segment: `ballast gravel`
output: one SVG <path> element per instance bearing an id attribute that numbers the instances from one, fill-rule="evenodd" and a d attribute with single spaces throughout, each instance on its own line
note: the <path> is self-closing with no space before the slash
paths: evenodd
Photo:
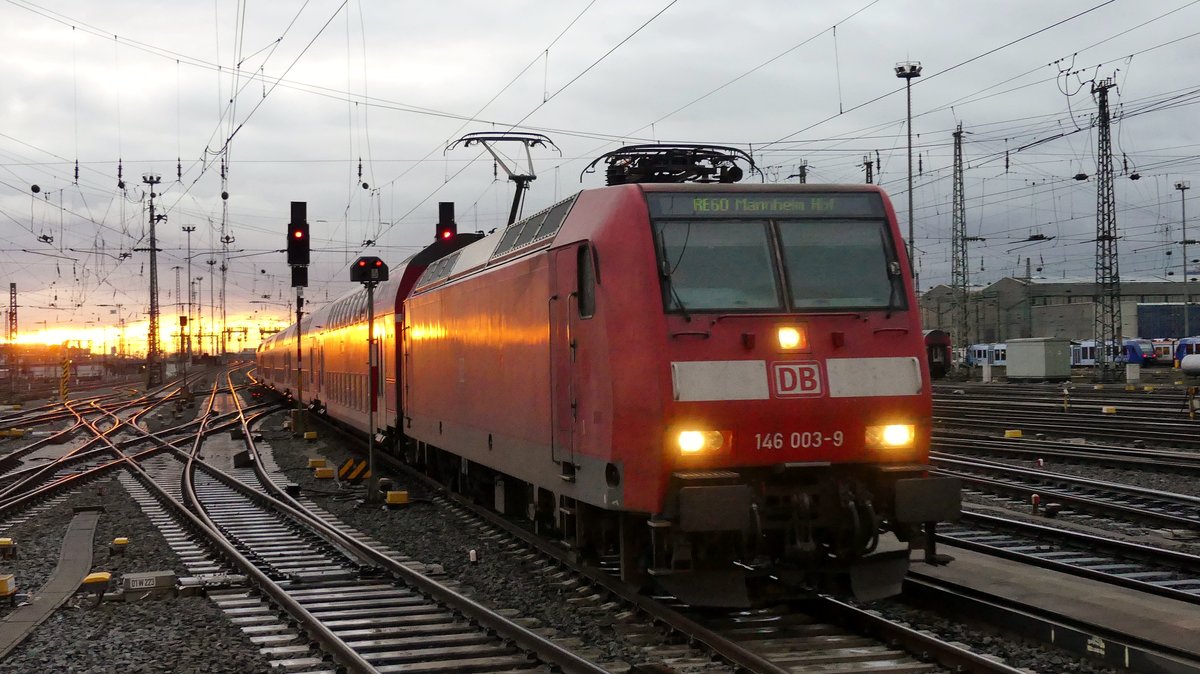
<path id="1" fill-rule="evenodd" d="M 177 672 L 191 674 L 229 672 L 238 674 L 271 671 L 268 659 L 213 605 L 203 597 L 171 598 L 130 602 L 107 600 L 96 606 L 93 598 L 78 595 L 54 613 L 0 662 L 0 671 L 31 674 L 47 672 L 112 673 Z M 158 530 L 113 476 L 89 483 L 52 509 L 26 524 L 21 561 L 30 563 L 30 578 L 47 579 L 56 565 L 64 531 L 76 507 L 100 505 L 104 508 L 95 533 L 92 571 L 110 571 L 117 582 L 124 573 L 169 570 L 184 576 L 185 569 Z M 110 543 L 119 536 L 130 539 L 124 555 L 110 553 Z M 31 551 L 39 551 L 35 562 Z"/>
<path id="2" fill-rule="evenodd" d="M 0 663 L 0 668 L 13 674 L 40 674 L 48 672 L 69 672 L 81 674 L 143 674 L 158 673 L 195 674 L 210 673 L 251 674 L 271 671 L 268 662 L 253 649 L 237 629 L 225 620 L 220 610 L 202 596 L 141 602 L 105 602 L 95 608 L 90 600 L 73 607 L 65 605 L 43 623 L 26 641 Z"/>
<path id="3" fill-rule="evenodd" d="M 12 538 L 17 546 L 17 554 L 14 558 L 0 559 L 0 574 L 13 574 L 19 596 L 42 586 L 52 573 L 57 563 L 61 543 L 73 514 L 71 504 L 67 499 L 19 524 L 12 523 L 12 519 L 0 524 L 0 537 Z M 0 604 L 0 618 L 8 614 L 14 607 L 6 602 Z"/>

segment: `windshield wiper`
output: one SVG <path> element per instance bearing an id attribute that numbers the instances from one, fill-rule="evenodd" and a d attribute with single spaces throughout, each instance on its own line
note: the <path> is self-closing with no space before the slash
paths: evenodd
<path id="1" fill-rule="evenodd" d="M 678 293 L 672 279 L 671 271 L 668 266 L 668 262 L 664 260 L 661 265 L 660 273 L 667 284 L 671 296 L 686 322 L 690 322 L 691 318 L 684 303 Z"/>
<path id="2" fill-rule="evenodd" d="M 676 289 L 672 279 L 673 268 L 667 257 L 666 251 L 665 236 L 662 229 L 660 227 L 657 232 L 659 247 L 662 257 L 660 261 L 660 275 L 666 282 L 672 298 L 679 309 L 685 321 L 690 323 L 691 318 L 685 306 Z M 680 259 L 682 259 L 683 252 L 686 250 L 687 238 L 685 238 L 683 248 L 680 252 Z M 689 228 L 689 238 L 690 236 L 690 226 Z"/>

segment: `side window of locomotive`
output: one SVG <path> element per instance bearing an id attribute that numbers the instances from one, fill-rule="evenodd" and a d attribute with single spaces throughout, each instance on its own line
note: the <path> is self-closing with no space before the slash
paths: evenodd
<path id="1" fill-rule="evenodd" d="M 577 305 L 580 318 L 591 318 L 595 312 L 596 302 L 595 287 L 596 275 L 590 246 L 585 244 L 579 247 L 577 253 Z"/>
<path id="2" fill-rule="evenodd" d="M 659 275 L 662 281 L 664 301 L 668 311 L 723 310 L 737 311 L 754 310 L 777 310 L 783 307 L 777 273 L 769 240 L 767 220 L 671 220 L 654 223 L 659 257 Z"/>
<path id="3" fill-rule="evenodd" d="M 883 308 L 889 305 L 903 309 L 903 293 L 895 293 L 889 271 L 889 261 L 894 259 L 890 238 L 882 221 L 864 220 L 779 220 L 779 229 L 792 298 L 796 309 L 825 308 Z"/>

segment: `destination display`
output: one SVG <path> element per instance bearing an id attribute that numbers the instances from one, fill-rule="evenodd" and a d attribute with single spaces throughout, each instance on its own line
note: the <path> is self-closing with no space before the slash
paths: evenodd
<path id="1" fill-rule="evenodd" d="M 766 217 L 775 218 L 798 217 L 828 217 L 881 218 L 884 214 L 882 201 L 878 194 L 869 192 L 850 193 L 647 193 L 650 217 Z"/>

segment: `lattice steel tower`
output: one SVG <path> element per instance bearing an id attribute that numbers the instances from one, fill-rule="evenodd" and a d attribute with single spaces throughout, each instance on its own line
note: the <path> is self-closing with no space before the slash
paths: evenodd
<path id="1" fill-rule="evenodd" d="M 953 342 L 967 346 L 968 313 L 969 270 L 967 248 L 962 146 L 963 132 L 960 122 L 953 135 L 954 143 L 953 184 L 952 195 L 952 283 L 955 290 L 957 304 L 955 308 Z"/>
<path id="2" fill-rule="evenodd" d="M 1108 91 L 1116 85 L 1110 77 L 1092 85 L 1092 93 L 1098 96 L 1099 115 L 1098 123 L 1097 182 L 1097 223 L 1096 238 L 1095 313 L 1094 332 L 1096 343 L 1096 365 L 1098 379 L 1110 379 L 1117 364 L 1116 356 L 1122 352 L 1120 285 L 1111 145 Z"/>

